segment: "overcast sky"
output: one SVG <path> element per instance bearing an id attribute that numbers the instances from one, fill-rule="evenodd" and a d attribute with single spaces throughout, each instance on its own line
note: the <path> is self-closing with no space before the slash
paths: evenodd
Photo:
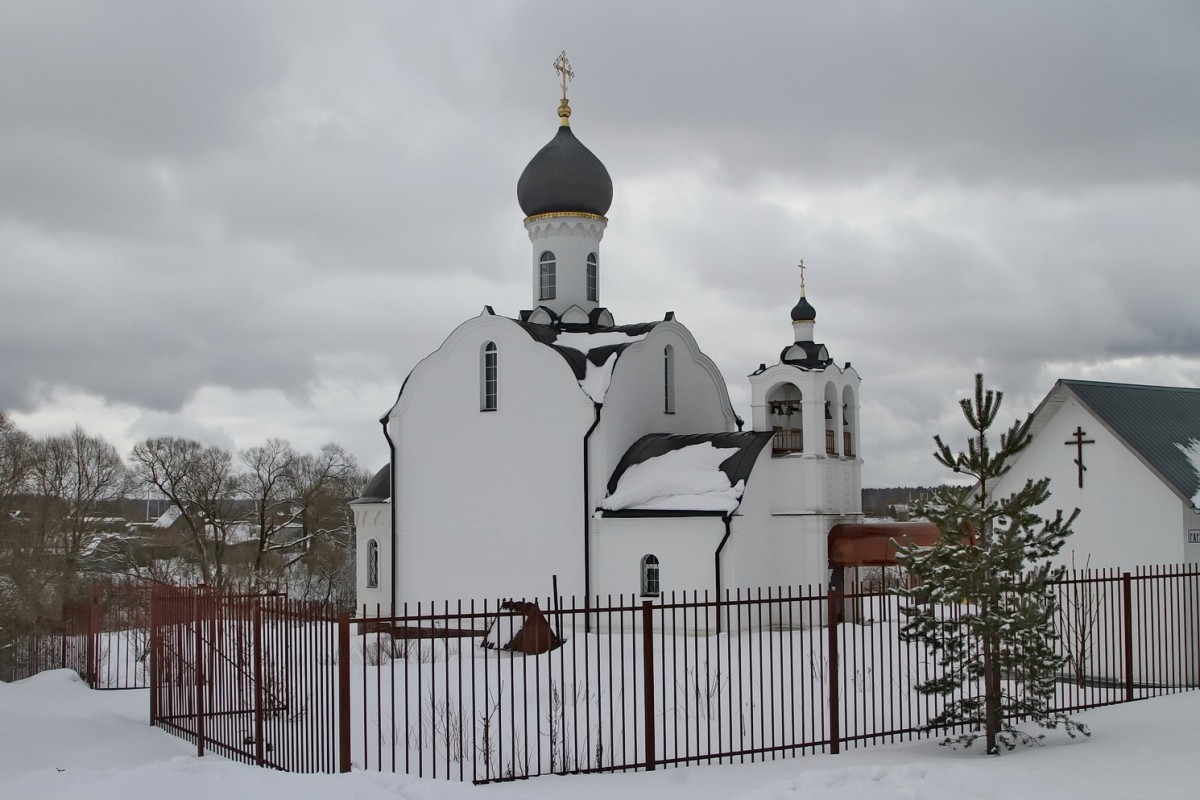
<path id="1" fill-rule="evenodd" d="M 1006 393 L 1005 420 L 1031 411 L 1059 377 L 1200 386 L 1200 4 L 1193 2 L 565 2 L 0 2 L 0 405 L 30 434 L 61 433 L 77 423 L 127 451 L 138 438 L 167 433 L 240 448 L 279 435 L 306 450 L 336 439 L 373 469 L 387 460 L 379 422 L 414 364 L 487 303 L 509 317 L 530 306 L 529 247 L 514 189 L 523 166 L 557 129 L 554 59 L 565 48 L 577 73 L 570 89 L 575 134 L 607 165 L 616 190 L 603 247 L 603 302 L 623 324 L 676 314 L 723 371 L 738 413 L 749 419 L 747 374 L 789 344 L 802 257 L 819 340 L 860 372 L 865 486 L 930 484 L 946 477 L 931 458 L 933 433 L 960 436 L 956 402 L 978 370 Z"/>

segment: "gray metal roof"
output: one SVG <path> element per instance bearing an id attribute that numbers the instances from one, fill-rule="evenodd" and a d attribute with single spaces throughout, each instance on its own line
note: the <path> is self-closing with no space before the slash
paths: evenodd
<path id="1" fill-rule="evenodd" d="M 613 194 L 613 183 L 603 163 L 575 137 L 569 126 L 560 126 L 552 140 L 539 151 L 527 165 L 518 181 L 517 192 L 519 205 L 528 217 L 548 213 L 579 212 L 605 216 L 611 205 Z"/>
<path id="2" fill-rule="evenodd" d="M 1059 380 L 1058 385 L 1071 392 L 1138 456 L 1185 499 L 1193 498 L 1200 489 L 1200 478 L 1179 445 L 1187 446 L 1191 440 L 1200 440 L 1200 389 L 1180 388 L 1073 380 Z"/>
<path id="3" fill-rule="evenodd" d="M 362 496 L 353 502 L 360 502 L 367 503 L 388 501 L 391 496 L 391 466 L 389 462 L 378 471 L 367 484 L 363 491 Z"/>

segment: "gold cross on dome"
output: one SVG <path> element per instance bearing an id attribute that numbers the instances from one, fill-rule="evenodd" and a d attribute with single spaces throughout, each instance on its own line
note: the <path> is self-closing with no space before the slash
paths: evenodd
<path id="1" fill-rule="evenodd" d="M 574 79 L 574 73 L 564 49 L 560 54 L 555 61 L 553 65 L 556 73 L 560 75 L 562 94 L 562 100 L 567 100 L 567 82 Z"/>

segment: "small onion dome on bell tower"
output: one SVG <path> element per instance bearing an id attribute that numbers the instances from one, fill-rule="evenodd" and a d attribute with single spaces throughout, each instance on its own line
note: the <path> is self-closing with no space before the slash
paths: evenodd
<path id="1" fill-rule="evenodd" d="M 815 342 L 814 335 L 816 311 L 806 297 L 804 269 L 806 268 L 802 260 L 799 265 L 801 272 L 801 286 L 800 299 L 791 311 L 790 315 L 794 332 L 794 343 L 783 350 L 780 357 L 782 362 L 810 369 L 822 369 L 833 362 L 824 344 Z"/>
<path id="2" fill-rule="evenodd" d="M 563 53 L 555 63 L 556 70 L 561 74 L 563 95 L 558 110 L 560 122 L 558 132 L 530 161 L 519 178 L 517 189 L 518 203 L 528 218 L 548 214 L 580 214 L 604 217 L 610 208 L 613 195 L 612 181 L 603 163 L 574 136 L 569 124 L 571 110 L 566 94 L 566 82 L 574 74 Z"/>

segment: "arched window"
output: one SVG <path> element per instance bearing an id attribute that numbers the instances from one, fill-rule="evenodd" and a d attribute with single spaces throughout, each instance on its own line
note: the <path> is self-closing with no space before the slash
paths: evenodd
<path id="1" fill-rule="evenodd" d="M 847 385 L 843 390 L 843 402 L 842 406 L 843 420 L 843 455 L 850 457 L 855 455 L 856 447 L 857 431 L 855 430 L 854 397 L 852 389 Z"/>
<path id="2" fill-rule="evenodd" d="M 378 542 L 374 539 L 369 539 L 367 546 L 367 578 L 366 583 L 368 588 L 378 588 L 379 584 L 379 549 Z"/>
<path id="3" fill-rule="evenodd" d="M 826 443 L 825 452 L 829 455 L 838 455 L 837 431 L 838 424 L 834 414 L 835 409 L 840 411 L 836 390 L 832 383 L 827 383 L 825 389 L 825 397 L 824 410 Z"/>
<path id="4" fill-rule="evenodd" d="M 799 388 L 789 382 L 773 387 L 767 394 L 768 423 L 774 432 L 773 445 L 773 455 L 779 456 L 804 452 L 803 411 L 803 396 Z"/>
<path id="5" fill-rule="evenodd" d="M 661 591 L 660 586 L 660 567 L 659 560 L 654 554 L 646 554 L 641 561 L 641 596 L 659 596 Z"/>
<path id="6" fill-rule="evenodd" d="M 663 363 L 664 373 L 664 412 L 670 414 L 675 413 L 674 351 L 672 345 L 667 345 L 664 349 Z"/>
<path id="7" fill-rule="evenodd" d="M 556 299 L 556 261 L 554 253 L 550 251 L 545 251 L 540 254 L 539 265 L 539 300 Z"/>
<path id="8" fill-rule="evenodd" d="M 498 349 L 495 343 L 489 341 L 484 345 L 481 356 L 480 395 L 480 411 L 493 411 L 498 409 Z"/>
<path id="9" fill-rule="evenodd" d="M 587 289 L 587 301 L 598 301 L 598 261 L 596 253 L 589 253 L 587 257 L 587 271 L 586 275 Z"/>

